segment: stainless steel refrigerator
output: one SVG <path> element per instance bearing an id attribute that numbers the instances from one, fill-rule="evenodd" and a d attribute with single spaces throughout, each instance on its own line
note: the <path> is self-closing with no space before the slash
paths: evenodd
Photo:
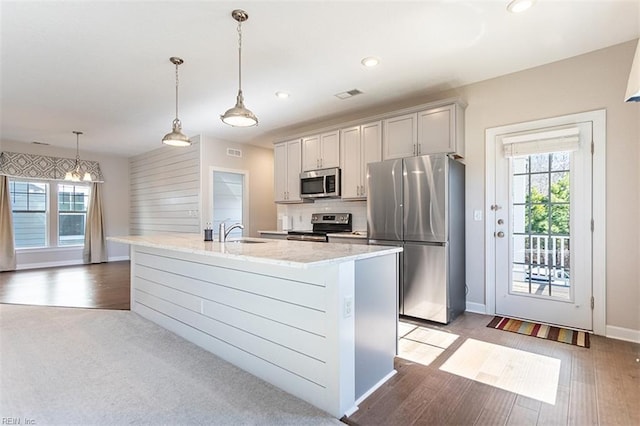
<path id="1" fill-rule="evenodd" d="M 370 163 L 367 169 L 367 224 L 370 244 L 402 246 L 404 250 L 399 259 L 399 314 L 446 324 L 466 309 L 465 280 L 464 164 L 450 158 L 445 153 Z"/>

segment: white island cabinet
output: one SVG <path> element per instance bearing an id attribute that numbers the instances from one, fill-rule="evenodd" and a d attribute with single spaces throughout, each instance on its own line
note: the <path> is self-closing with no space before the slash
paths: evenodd
<path id="1" fill-rule="evenodd" d="M 131 245 L 131 310 L 270 383 L 340 418 L 355 411 L 358 403 L 393 375 L 397 336 L 397 254 L 401 249 L 394 247 L 285 241 L 261 239 L 246 239 L 242 242 L 204 242 L 198 234 L 174 234 L 170 235 L 113 237 L 109 240 Z"/>

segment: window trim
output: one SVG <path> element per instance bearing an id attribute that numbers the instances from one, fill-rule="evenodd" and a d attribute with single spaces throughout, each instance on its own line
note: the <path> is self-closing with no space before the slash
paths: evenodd
<path id="1" fill-rule="evenodd" d="M 10 182 L 26 182 L 44 184 L 47 186 L 46 209 L 45 213 L 46 221 L 46 228 L 45 232 L 46 238 L 46 245 L 34 247 L 15 247 L 16 252 L 32 253 L 49 251 L 58 251 L 77 250 L 84 247 L 84 243 L 71 245 L 59 245 L 59 216 L 60 212 L 58 208 L 59 185 L 85 186 L 89 188 L 89 192 L 87 202 L 87 211 L 89 199 L 91 195 L 91 183 L 79 182 L 69 182 L 61 180 L 48 180 L 14 177 L 9 177 Z M 85 222 L 85 233 L 86 231 L 86 220 Z M 14 211 L 12 207 L 12 215 Z"/>

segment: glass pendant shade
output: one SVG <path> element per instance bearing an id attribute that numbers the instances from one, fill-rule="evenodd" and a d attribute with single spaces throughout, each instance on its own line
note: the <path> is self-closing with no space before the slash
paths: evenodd
<path id="1" fill-rule="evenodd" d="M 83 134 L 83 132 L 77 131 L 73 131 L 74 134 L 76 134 L 76 157 L 74 167 L 72 170 L 66 172 L 64 179 L 69 181 L 76 182 L 84 181 L 91 182 L 92 180 L 91 174 L 85 170 L 84 176 L 81 172 L 80 168 L 79 145 L 79 135 Z"/>
<path id="2" fill-rule="evenodd" d="M 257 125 L 258 121 L 255 115 L 244 106 L 242 92 L 240 89 L 237 96 L 237 102 L 235 106 L 226 111 L 224 115 L 221 118 L 223 122 L 234 127 L 248 127 Z"/>

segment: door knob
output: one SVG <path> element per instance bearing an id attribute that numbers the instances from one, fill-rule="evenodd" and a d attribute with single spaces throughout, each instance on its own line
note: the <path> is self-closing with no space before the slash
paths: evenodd
<path id="1" fill-rule="evenodd" d="M 495 236 L 499 238 L 503 238 L 504 236 L 504 232 L 502 231 L 500 231 L 496 233 L 495 232 Z"/>
<path id="2" fill-rule="evenodd" d="M 501 225 L 504 224 L 504 220 L 502 219 L 498 219 L 497 224 Z"/>

